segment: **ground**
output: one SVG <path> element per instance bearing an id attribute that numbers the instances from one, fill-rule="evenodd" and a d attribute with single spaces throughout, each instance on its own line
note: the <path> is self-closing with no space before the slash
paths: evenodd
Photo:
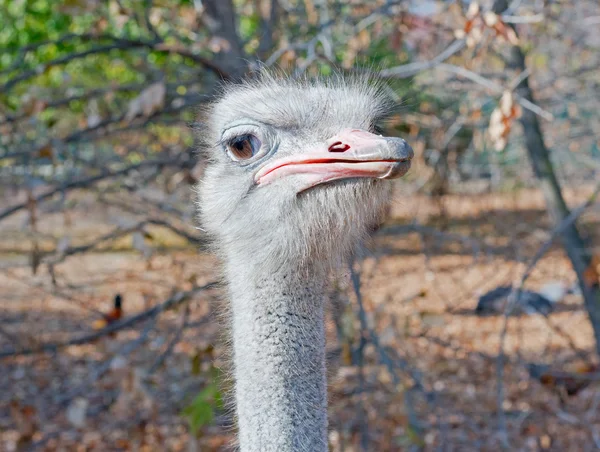
<path id="1" fill-rule="evenodd" d="M 360 271 L 363 312 L 359 311 L 347 268 L 337 282 L 341 330 L 329 321 L 330 443 L 333 451 L 359 451 L 361 442 L 374 451 L 410 450 L 416 448 L 450 450 L 497 450 L 507 440 L 510 450 L 595 450 L 600 444 L 599 388 L 595 382 L 572 397 L 560 398 L 560 390 L 529 377 L 527 363 L 549 363 L 559 369 L 570 369 L 593 360 L 593 336 L 579 295 L 568 295 L 549 317 L 528 316 L 509 319 L 500 359 L 500 345 L 505 316 L 478 317 L 473 313 L 479 293 L 517 279 L 536 250 L 549 238 L 551 229 L 539 191 L 529 190 L 503 195 L 451 195 L 439 203 L 420 196 L 409 196 L 400 189 L 389 220 L 379 230 L 355 266 Z M 192 434 L 184 410 L 201 391 L 215 381 L 214 368 L 226 367 L 223 331 L 217 318 L 224 291 L 218 286 L 199 292 L 178 307 L 123 330 L 82 345 L 67 346 L 54 352 L 4 357 L 0 362 L 0 450 L 190 450 L 212 451 L 229 450 L 234 433 L 228 409 L 215 409 L 215 418 Z M 94 251 L 69 257 L 55 266 L 55 286 L 44 264 L 32 275 L 30 237 L 23 229 L 24 217 L 14 218 L 0 236 L 0 351 L 65 341 L 91 333 L 99 312 L 110 312 L 115 293 L 123 294 L 125 317 L 136 315 L 175 294 L 218 279 L 218 263 L 212 255 L 176 240 L 163 240 L 159 227 L 151 228 L 146 257 L 130 247 L 131 236 Z M 37 244 L 44 249 L 67 230 L 75 245 L 110 231 L 114 210 L 74 211 L 67 220 L 63 214 L 49 214 L 39 230 L 48 239 Z M 526 286 L 535 289 L 549 281 L 575 281 L 567 259 L 557 244 L 539 263 Z M 598 242 L 598 207 L 582 216 L 582 228 Z M 357 350 L 361 315 L 366 324 L 363 366 Z M 567 193 L 570 205 L 582 203 L 590 191 L 583 188 Z M 209 398 L 207 404 L 209 412 L 218 404 Z M 217 379 L 226 392 L 229 380 Z"/>

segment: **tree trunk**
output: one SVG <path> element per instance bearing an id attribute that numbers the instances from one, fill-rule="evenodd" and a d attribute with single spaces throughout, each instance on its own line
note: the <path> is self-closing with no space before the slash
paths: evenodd
<path id="1" fill-rule="evenodd" d="M 563 197 L 561 187 L 553 167 L 549 151 L 544 142 L 543 136 L 537 115 L 529 110 L 524 109 L 520 121 L 524 130 L 527 152 L 536 177 L 539 181 L 551 218 L 555 225 L 559 224 L 570 214 L 569 209 Z M 596 352 L 600 356 L 600 287 L 597 281 L 586 281 L 585 273 L 592 263 L 591 255 L 586 254 L 586 244 L 578 230 L 574 221 L 570 226 L 566 228 L 561 238 L 562 243 L 576 273 L 583 297 L 585 306 L 593 329 L 596 343 Z M 525 57 L 520 47 L 515 45 L 511 49 L 507 65 L 520 72 L 526 71 Z M 534 103 L 534 97 L 526 77 L 515 90 L 518 95 Z M 493 9 L 498 15 L 508 8 L 507 0 L 496 0 Z"/>
<path id="2" fill-rule="evenodd" d="M 245 73 L 248 68 L 247 58 L 237 31 L 236 14 L 232 0 L 203 0 L 206 14 L 204 21 L 215 37 L 222 41 L 221 51 L 217 53 L 216 57 L 217 61 L 227 74 L 231 80 L 239 80 Z"/>
<path id="3" fill-rule="evenodd" d="M 275 44 L 275 38 L 278 33 L 277 26 L 280 14 L 280 7 L 277 0 L 255 0 L 256 7 L 260 14 L 262 34 L 260 38 L 257 54 L 261 61 L 265 61 L 271 53 Z"/>

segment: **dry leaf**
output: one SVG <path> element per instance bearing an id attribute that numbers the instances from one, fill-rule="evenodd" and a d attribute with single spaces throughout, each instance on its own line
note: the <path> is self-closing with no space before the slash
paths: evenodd
<path id="1" fill-rule="evenodd" d="M 150 22 L 153 27 L 157 27 L 161 24 L 162 20 L 162 9 L 160 8 L 152 8 L 150 9 L 149 20 Z M 192 27 L 187 27 L 190 28 Z"/>
<path id="2" fill-rule="evenodd" d="M 490 10 L 482 14 L 479 4 L 473 1 L 469 6 L 467 13 L 465 15 L 465 22 L 463 27 L 455 30 L 454 34 L 457 39 L 465 39 L 468 47 L 472 48 L 481 42 L 484 36 L 485 28 L 493 30 L 495 36 L 500 41 L 506 41 L 514 45 L 518 44 L 518 38 L 513 28 L 505 24 L 500 16 Z"/>
<path id="3" fill-rule="evenodd" d="M 443 313 L 439 313 L 424 311 L 419 313 L 419 316 L 422 324 L 427 327 L 434 327 L 446 325 L 446 321 Z"/>
<path id="4" fill-rule="evenodd" d="M 498 15 L 493 12 L 489 11 L 483 15 L 483 19 L 485 23 L 488 27 L 493 27 L 499 22 L 499 18 Z"/>
<path id="5" fill-rule="evenodd" d="M 519 42 L 518 38 L 513 28 L 507 25 L 496 15 L 496 19 L 492 19 L 493 25 L 489 25 L 495 32 L 497 37 L 501 41 L 508 41 L 510 44 L 517 45 Z"/>
<path id="6" fill-rule="evenodd" d="M 22 445 L 30 442 L 38 429 L 36 418 L 36 409 L 29 405 L 21 405 L 18 401 L 14 400 L 10 404 L 10 415 L 17 428 L 19 435 L 18 443 Z"/>
<path id="7" fill-rule="evenodd" d="M 505 91 L 502 96 L 500 100 L 500 107 L 501 113 L 505 116 L 510 116 L 513 105 L 514 105 L 512 93 L 509 91 Z"/>
<path id="8" fill-rule="evenodd" d="M 125 116 L 125 121 L 130 121 L 140 115 L 147 117 L 158 111 L 164 107 L 166 96 L 166 85 L 162 82 L 158 82 L 149 86 L 139 94 L 139 96 L 134 99 L 129 103 L 128 110 Z"/>
<path id="9" fill-rule="evenodd" d="M 69 249 L 71 241 L 70 236 L 65 236 L 61 237 L 56 246 L 56 254 L 59 256 L 63 256 L 65 252 Z"/>
<path id="10" fill-rule="evenodd" d="M 144 235 L 142 232 L 135 232 L 132 237 L 132 247 L 141 253 L 146 259 L 151 254 L 151 250 L 146 243 Z"/>
<path id="11" fill-rule="evenodd" d="M 129 11 L 122 7 L 120 3 L 114 0 L 111 0 L 109 4 L 109 11 L 110 15 L 114 18 L 117 28 L 122 29 L 129 19 Z"/>
<path id="12" fill-rule="evenodd" d="M 49 143 L 40 148 L 38 151 L 37 156 L 40 158 L 44 158 L 53 159 L 54 154 L 52 145 Z"/>
<path id="13" fill-rule="evenodd" d="M 208 41 L 208 46 L 209 50 L 215 53 L 223 52 L 226 53 L 231 50 L 231 45 L 229 41 L 223 38 L 217 37 L 213 37 Z"/>
<path id="14" fill-rule="evenodd" d="M 67 419 L 71 425 L 79 429 L 85 428 L 86 424 L 87 410 L 89 402 L 83 398 L 75 398 L 69 405 L 66 411 L 66 415 Z"/>
<path id="15" fill-rule="evenodd" d="M 44 111 L 47 106 L 47 102 L 39 98 L 41 94 L 40 90 L 35 88 L 31 89 L 21 97 L 21 109 L 24 114 L 28 116 L 35 116 Z"/>
<path id="16" fill-rule="evenodd" d="M 367 48 L 370 44 L 370 36 L 367 30 L 364 29 L 354 36 L 348 41 L 347 50 L 343 63 L 344 67 L 350 67 L 354 65 L 354 61 L 359 52 Z"/>
<path id="17" fill-rule="evenodd" d="M 122 355 L 117 355 L 111 360 L 110 367 L 111 372 L 119 373 L 119 374 L 126 371 L 129 367 L 129 363 L 127 359 L 127 358 Z"/>
<path id="18" fill-rule="evenodd" d="M 121 379 L 121 391 L 116 401 L 111 410 L 116 414 L 122 415 L 137 416 L 144 418 L 153 417 L 156 413 L 156 403 L 152 394 L 149 388 L 145 382 L 147 376 L 144 370 L 140 368 L 129 368 L 127 374 Z"/>
<path id="19" fill-rule="evenodd" d="M 96 99 L 92 99 L 89 103 L 87 107 L 88 112 L 86 120 L 87 126 L 89 128 L 95 128 L 101 123 L 102 119 L 99 113 L 98 103 Z"/>
<path id="20" fill-rule="evenodd" d="M 470 3 L 466 14 L 467 19 L 472 19 L 479 15 L 480 13 L 480 7 L 478 2 L 475 1 Z"/>
<path id="21" fill-rule="evenodd" d="M 585 284 L 589 287 L 593 287 L 600 284 L 600 255 L 594 255 L 588 267 L 584 272 L 583 277 Z"/>
<path id="22" fill-rule="evenodd" d="M 521 116 L 522 111 L 520 107 L 515 101 L 513 93 L 507 90 L 503 93 L 498 106 L 492 113 L 490 117 L 490 122 L 488 128 L 488 135 L 494 147 L 497 151 L 502 151 L 506 146 L 513 122 Z"/>

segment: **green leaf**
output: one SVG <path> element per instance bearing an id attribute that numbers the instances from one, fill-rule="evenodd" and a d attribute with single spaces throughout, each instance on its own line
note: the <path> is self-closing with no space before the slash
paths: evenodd
<path id="1" fill-rule="evenodd" d="M 211 425 L 214 421 L 216 409 L 221 409 L 223 405 L 222 400 L 222 395 L 215 380 L 213 380 L 210 384 L 203 389 L 195 398 L 192 403 L 182 410 L 181 415 L 186 418 L 193 434 L 197 434 L 200 428 L 207 425 Z"/>

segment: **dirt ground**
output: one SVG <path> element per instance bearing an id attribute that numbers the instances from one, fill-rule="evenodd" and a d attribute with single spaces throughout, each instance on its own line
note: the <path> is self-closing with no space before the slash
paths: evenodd
<path id="1" fill-rule="evenodd" d="M 570 370 L 593 358 L 593 336 L 579 295 L 568 295 L 547 318 L 539 315 L 513 317 L 506 323 L 504 316 L 479 317 L 474 314 L 478 294 L 516 279 L 539 247 L 551 236 L 540 193 L 530 190 L 508 195 L 446 196 L 440 204 L 423 197 L 402 197 L 392 208 L 391 219 L 379 230 L 357 263 L 368 328 L 376 333 L 378 344 L 368 341 L 364 349 L 364 366 L 357 365 L 355 351 L 360 333 L 359 313 L 346 268 L 339 280 L 337 298 L 346 326 L 342 335 L 329 321 L 330 443 L 333 451 L 359 451 L 361 442 L 373 451 L 424 450 L 497 450 L 508 440 L 508 450 L 588 451 L 600 447 L 600 389 L 595 382 L 571 397 L 561 397 L 561 388 L 544 384 L 528 375 L 528 363 L 548 363 L 554 368 Z M 214 420 L 191 436 L 190 426 L 182 411 L 215 377 L 214 368 L 224 366 L 223 332 L 215 318 L 224 291 L 218 287 L 196 293 L 189 301 L 109 337 L 40 354 L 4 357 L 0 362 L 0 450 L 87 450 L 208 451 L 232 450 L 233 421 L 229 411 L 216 408 Z M 108 248 L 71 256 L 56 266 L 54 280 L 42 264 L 34 276 L 30 264 L 31 237 L 23 230 L 21 217 L 4 226 L 0 243 L 0 351 L 65 341 L 91 333 L 99 312 L 109 312 L 115 293 L 123 295 L 125 316 L 133 316 L 165 300 L 176 292 L 218 280 L 218 263 L 212 256 L 175 240 L 165 244 L 157 227 L 146 256 L 131 248 L 129 236 Z M 40 228 L 40 248 L 51 247 L 58 235 L 68 230 L 74 244 L 111 230 L 110 220 L 117 212 L 73 211 L 68 220 L 61 214 L 51 214 Z M 555 246 L 538 264 L 526 287 L 535 289 L 550 281 L 574 282 L 574 276 L 560 246 Z M 581 218 L 582 229 L 599 243 L 600 208 L 594 207 Z M 567 193 L 571 206 L 584 201 L 588 191 L 584 188 Z M 502 330 L 506 324 L 503 358 L 498 358 Z"/>

